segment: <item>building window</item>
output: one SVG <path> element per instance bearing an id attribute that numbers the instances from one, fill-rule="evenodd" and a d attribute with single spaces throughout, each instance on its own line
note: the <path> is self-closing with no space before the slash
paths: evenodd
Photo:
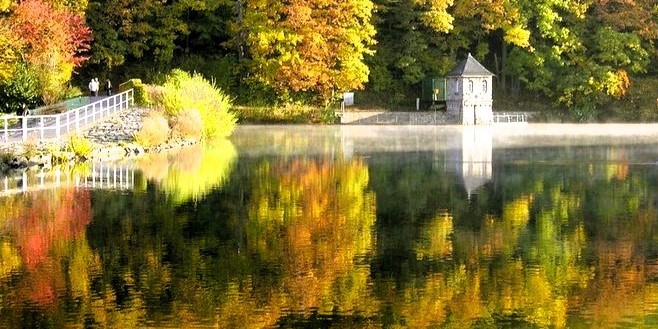
<path id="1" fill-rule="evenodd" d="M 468 91 L 469 93 L 473 93 L 474 88 L 474 84 L 473 80 L 469 79 L 468 82 Z"/>
<path id="2" fill-rule="evenodd" d="M 485 93 L 488 91 L 487 87 L 488 89 L 488 85 L 487 80 L 483 80 L 482 83 L 482 88 L 484 93 Z"/>

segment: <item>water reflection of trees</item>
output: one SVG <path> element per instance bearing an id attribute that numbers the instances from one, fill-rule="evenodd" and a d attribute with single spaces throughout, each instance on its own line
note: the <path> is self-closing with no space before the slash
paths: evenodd
<path id="1" fill-rule="evenodd" d="M 59 316 L 70 298 L 88 296 L 88 284 L 98 263 L 87 244 L 85 230 L 91 219 L 90 191 L 68 187 L 60 189 L 22 195 L 10 196 L 0 199 L 0 294 L 0 327 L 38 327 L 64 325 L 64 319 Z M 32 314 L 23 314 L 18 310 L 29 304 Z M 67 292 L 69 296 L 63 296 L 62 292 Z"/>
<path id="2" fill-rule="evenodd" d="M 459 327 L 475 327 L 492 325 L 556 327 L 581 326 L 612 327 L 624 321 L 642 323 L 647 315 L 656 313 L 655 265 L 656 195 L 650 187 L 658 181 L 650 169 L 630 171 L 622 154 L 606 163 L 586 162 L 567 168 L 563 165 L 545 166 L 501 165 L 494 174 L 498 179 L 470 201 L 452 187 L 438 188 L 446 178 L 441 170 L 434 171 L 422 165 L 429 163 L 422 155 L 384 162 L 389 164 L 371 170 L 374 189 L 377 195 L 379 245 L 377 259 L 384 276 L 395 277 L 376 289 L 388 305 L 400 305 L 389 309 L 390 315 L 383 317 L 385 325 Z M 427 245 L 434 238 L 441 247 L 446 236 L 451 248 L 437 247 L 442 253 L 427 253 Z M 393 197 L 408 207 L 392 208 Z M 394 186 L 396 193 L 386 193 L 387 182 Z M 414 246 L 409 242 L 425 241 Z M 432 193 L 422 194 L 417 189 Z"/>
<path id="3" fill-rule="evenodd" d="M 222 139 L 194 145 L 172 152 L 168 152 L 149 154 L 139 159 L 137 166 L 142 172 L 145 179 L 156 184 L 156 188 L 165 192 L 174 203 L 181 203 L 192 200 L 197 200 L 207 194 L 214 188 L 220 187 L 226 180 L 237 154 L 235 149 L 230 141 Z"/>
<path id="4" fill-rule="evenodd" d="M 288 317 L 308 317 L 312 314 L 330 315 L 336 312 L 372 316 L 378 308 L 371 296 L 370 272 L 366 260 L 373 244 L 371 228 L 374 224 L 374 195 L 367 192 L 368 172 L 364 164 L 357 160 L 344 161 L 328 159 L 298 159 L 289 161 L 252 163 L 235 173 L 251 185 L 236 184 L 213 192 L 195 202 L 178 205 L 165 202 L 169 198 L 147 188 L 145 198 L 122 195 L 107 197 L 122 202 L 107 203 L 103 194 L 94 195 L 96 220 L 90 229 L 90 239 L 101 257 L 103 265 L 103 283 L 115 294 L 118 308 L 139 306 L 145 309 L 143 316 L 155 323 L 181 325 L 186 323 L 215 324 L 221 327 L 256 327 L 271 326 Z"/>
<path id="5" fill-rule="evenodd" d="M 445 173 L 443 160 L 432 154 L 413 154 L 400 158 L 393 155 L 348 160 L 320 157 L 261 158 L 241 160 L 223 180 L 240 182 L 198 194 L 195 202 L 181 202 L 150 187 L 139 193 L 65 189 L 40 195 L 17 196 L 2 199 L 0 255 L 0 326 L 20 325 L 38 309 L 33 325 L 85 325 L 103 327 L 175 326 L 260 327 L 306 325 L 310 327 L 543 327 L 614 327 L 622 323 L 642 323 L 648 314 L 655 314 L 658 291 L 656 191 L 658 178 L 650 167 L 630 167 L 620 153 L 613 162 L 531 166 L 512 162 L 493 166 L 495 178 L 469 199 L 454 173 Z"/>

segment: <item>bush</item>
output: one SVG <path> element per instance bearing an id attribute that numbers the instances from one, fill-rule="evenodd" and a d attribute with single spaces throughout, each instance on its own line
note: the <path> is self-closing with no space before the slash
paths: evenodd
<path id="1" fill-rule="evenodd" d="M 83 96 L 83 92 L 79 87 L 75 87 L 73 86 L 71 87 L 67 87 L 64 91 L 64 99 L 71 99 Z"/>
<path id="2" fill-rule="evenodd" d="M 203 136 L 203 132 L 198 128 L 203 126 L 203 120 L 199 112 L 195 109 L 189 109 L 182 111 L 171 119 L 171 123 L 172 135 L 174 135 L 186 139 L 186 138 L 199 139 Z"/>
<path id="3" fill-rule="evenodd" d="M 38 154 L 38 137 L 34 134 L 30 134 L 27 139 L 23 144 L 23 155 L 28 158 L 30 158 Z"/>
<path id="4" fill-rule="evenodd" d="M 162 144 L 168 141 L 170 129 L 166 118 L 158 112 L 151 112 L 143 121 L 140 131 L 133 136 L 136 143 L 146 148 Z"/>
<path id="5" fill-rule="evenodd" d="M 294 104 L 289 104 L 284 106 L 262 107 L 240 107 L 236 108 L 236 112 L 241 122 L 246 123 L 335 123 L 337 120 L 334 109 L 330 107 L 325 108 L 313 106 Z"/>
<path id="6" fill-rule="evenodd" d="M 164 85 L 164 91 L 160 105 L 171 118 L 175 117 L 184 110 L 196 109 L 203 120 L 203 135 L 207 138 L 226 137 L 230 135 L 235 127 L 236 118 L 230 110 L 231 105 L 231 101 L 229 97 L 216 87 L 214 83 L 207 80 L 198 73 L 190 74 L 180 70 L 173 70 Z"/>
<path id="7" fill-rule="evenodd" d="M 163 86 L 155 85 L 146 85 L 146 91 L 148 96 L 147 96 L 151 103 L 152 108 L 157 111 L 165 111 L 162 107 L 163 100 L 165 89 Z"/>
<path id="8" fill-rule="evenodd" d="M 5 165 L 10 163 L 11 161 L 15 156 L 11 151 L 7 151 L 4 150 L 0 151 L 0 165 L 5 164 Z"/>
<path id="9" fill-rule="evenodd" d="M 29 108 L 34 108 L 42 104 L 38 81 L 35 73 L 24 64 L 18 64 L 12 77 L 7 81 L 0 81 L 0 105 L 0 109 L 5 113 L 15 114 L 17 110 L 21 108 L 22 104 L 26 104 Z"/>
<path id="10" fill-rule="evenodd" d="M 152 103 L 149 98 L 149 94 L 147 90 L 147 86 L 139 79 L 131 79 L 126 82 L 119 84 L 119 92 L 123 92 L 128 90 L 132 88 L 134 92 L 134 101 L 136 105 L 141 106 L 147 106 Z"/>
<path id="11" fill-rule="evenodd" d="M 76 133 L 70 135 L 66 144 L 66 149 L 69 151 L 74 153 L 76 157 L 84 159 L 88 158 L 90 154 L 94 151 L 94 146 L 92 142 L 88 139 L 80 134 Z"/>

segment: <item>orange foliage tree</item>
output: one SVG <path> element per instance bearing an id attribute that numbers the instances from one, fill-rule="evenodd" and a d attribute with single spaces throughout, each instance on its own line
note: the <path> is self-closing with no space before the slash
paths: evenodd
<path id="1" fill-rule="evenodd" d="M 8 26 L 13 34 L 18 36 L 22 42 L 17 51 L 37 75 L 42 97 L 45 103 L 52 103 L 60 99 L 63 95 L 66 83 L 70 80 L 74 69 L 82 64 L 87 58 L 86 53 L 93 35 L 86 24 L 82 15 L 64 6 L 53 7 L 47 2 L 40 0 L 26 0 L 13 7 L 8 17 L 2 20 L 2 24 Z"/>

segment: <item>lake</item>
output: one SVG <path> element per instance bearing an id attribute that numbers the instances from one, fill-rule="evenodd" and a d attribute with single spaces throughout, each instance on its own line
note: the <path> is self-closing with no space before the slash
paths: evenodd
<path id="1" fill-rule="evenodd" d="M 529 124 L 485 127 L 432 126 L 241 126 L 230 139 L 117 163 L 98 163 L 8 177 L 0 182 L 3 192 L 0 197 L 0 328 L 546 328 L 658 328 L 658 125 L 555 125 Z"/>

